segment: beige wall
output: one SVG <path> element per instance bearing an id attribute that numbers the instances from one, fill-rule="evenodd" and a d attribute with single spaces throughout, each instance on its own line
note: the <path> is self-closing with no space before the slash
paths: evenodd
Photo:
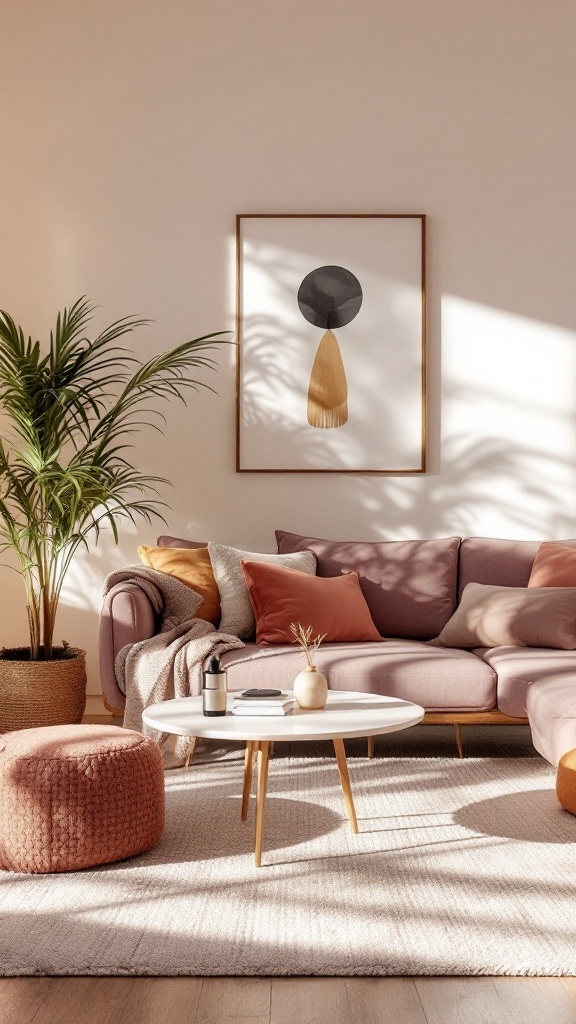
<path id="1" fill-rule="evenodd" d="M 576 355 L 574 331 L 574 48 L 576 8 L 571 0 L 106 0 L 5 0 L 3 10 L 0 304 L 34 333 L 45 334 L 58 308 L 85 293 L 102 306 L 98 324 L 132 312 L 157 321 L 134 340 L 139 355 L 233 323 L 233 219 L 237 212 L 425 212 L 429 219 L 430 472 L 424 477 L 235 475 L 234 471 L 234 378 L 231 351 L 222 356 L 217 397 L 194 397 L 188 411 L 173 407 L 165 438 L 149 434 L 138 443 L 140 466 L 172 478 L 170 531 L 272 550 L 275 527 L 335 537 L 405 537 L 471 534 L 562 537 L 576 534 Z M 57 635 L 89 648 L 91 691 L 98 691 L 95 658 L 99 594 L 104 573 L 135 558 L 135 543 L 149 541 L 157 532 L 142 525 L 137 536 L 126 531 L 119 553 L 108 543 L 75 566 L 60 615 Z M 3 569 L 0 593 L 0 643 L 10 645 L 26 636 L 18 579 Z"/>

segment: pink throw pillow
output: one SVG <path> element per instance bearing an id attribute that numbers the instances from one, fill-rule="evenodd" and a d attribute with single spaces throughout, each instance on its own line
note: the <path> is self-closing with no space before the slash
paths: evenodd
<path id="1" fill-rule="evenodd" d="M 527 587 L 576 587 L 576 548 L 556 542 L 544 542 L 540 546 L 532 567 L 531 573 Z"/>
<path id="2" fill-rule="evenodd" d="M 322 578 L 279 565 L 242 560 L 242 567 L 256 621 L 256 642 L 265 645 L 294 642 L 289 624 L 299 622 L 305 627 L 312 626 L 313 634 L 325 634 L 326 642 L 375 642 L 383 640 L 373 622 L 360 586 L 357 572 L 331 578 Z"/>

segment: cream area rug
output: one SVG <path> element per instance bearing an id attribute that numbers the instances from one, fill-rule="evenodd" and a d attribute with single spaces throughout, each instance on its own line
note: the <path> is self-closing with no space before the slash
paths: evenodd
<path id="1" fill-rule="evenodd" d="M 576 820 L 556 803 L 553 769 L 538 758 L 350 758 L 349 767 L 361 834 L 350 833 L 333 757 L 275 757 L 271 760 L 262 869 L 253 866 L 254 804 L 246 823 L 240 822 L 241 754 L 240 749 L 167 774 L 167 826 L 161 841 L 147 855 L 103 868 L 64 875 L 32 876 L 0 872 L 0 973 L 4 975 L 46 974 L 55 975 L 572 975 L 576 973 Z"/>

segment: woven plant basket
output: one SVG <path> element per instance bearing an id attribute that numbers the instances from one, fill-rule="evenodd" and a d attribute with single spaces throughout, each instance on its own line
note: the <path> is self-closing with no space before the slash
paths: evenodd
<path id="1" fill-rule="evenodd" d="M 0 733 L 28 728 L 81 722 L 85 710 L 87 681 L 85 662 L 85 651 L 73 648 L 55 648 L 55 654 L 65 655 L 49 661 L 27 661 L 28 648 L 0 650 Z"/>

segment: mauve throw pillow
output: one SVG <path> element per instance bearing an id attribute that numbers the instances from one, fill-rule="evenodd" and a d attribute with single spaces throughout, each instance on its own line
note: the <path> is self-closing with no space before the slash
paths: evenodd
<path id="1" fill-rule="evenodd" d="M 520 588 L 494 586 L 470 582 L 464 589 L 460 605 L 434 643 L 439 646 L 459 648 L 517 646 L 574 650 L 576 646 L 576 587 Z"/>
<path id="2" fill-rule="evenodd" d="M 209 541 L 208 549 L 220 595 L 221 613 L 220 631 L 237 636 L 241 639 L 249 639 L 255 635 L 255 621 L 247 586 L 242 569 L 242 560 L 274 563 L 297 569 L 304 573 L 315 574 L 316 558 L 312 552 L 308 551 L 285 555 L 249 552 Z"/>
<path id="3" fill-rule="evenodd" d="M 360 585 L 376 628 L 382 636 L 412 639 L 430 639 L 437 636 L 456 608 L 459 537 L 428 540 L 367 542 L 355 541 L 335 541 L 276 531 L 278 551 L 282 553 L 304 550 L 312 550 L 317 556 L 316 575 L 323 577 L 333 577 L 354 571 L 358 572 Z"/>
<path id="4" fill-rule="evenodd" d="M 539 587 L 576 587 L 576 549 L 557 542 L 545 542 L 541 544 L 533 564 L 528 584 L 528 588 Z"/>
<path id="5" fill-rule="evenodd" d="M 162 535 L 157 538 L 157 545 L 161 547 L 172 547 L 193 549 L 207 547 L 207 541 L 202 542 L 192 541 L 187 539 L 174 537 L 169 535 Z"/>
<path id="6" fill-rule="evenodd" d="M 256 639 L 258 644 L 282 644 L 293 642 L 294 638 L 290 630 L 290 624 L 299 622 L 305 628 L 311 626 L 314 635 L 324 635 L 327 642 L 381 642 L 360 587 L 357 572 L 333 578 L 321 578 L 279 565 L 243 560 L 242 566 L 256 620 Z"/>

